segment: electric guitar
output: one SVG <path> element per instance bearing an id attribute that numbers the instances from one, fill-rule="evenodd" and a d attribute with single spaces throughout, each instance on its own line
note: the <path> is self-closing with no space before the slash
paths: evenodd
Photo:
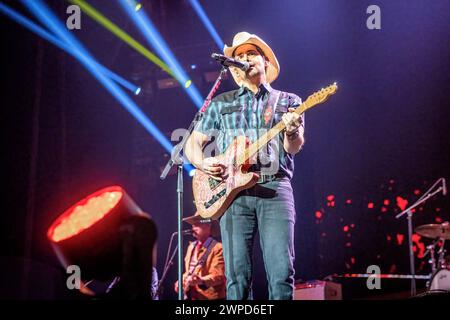
<path id="1" fill-rule="evenodd" d="M 227 209 L 240 191 L 250 188 L 256 184 L 259 179 L 259 175 L 253 172 L 248 172 L 250 165 L 250 159 L 264 146 L 286 128 L 284 122 L 280 121 L 263 135 L 256 141 L 252 143 L 244 136 L 240 136 L 236 137 L 224 153 L 216 157 L 220 164 L 224 166 L 224 173 L 221 181 L 216 180 L 207 174 L 200 170 L 196 170 L 193 179 L 193 191 L 195 204 L 198 212 L 201 217 L 207 219 L 218 219 Z M 300 115 L 314 106 L 324 102 L 337 91 L 337 84 L 335 83 L 316 92 L 307 98 L 307 100 L 297 107 L 294 112 Z"/>

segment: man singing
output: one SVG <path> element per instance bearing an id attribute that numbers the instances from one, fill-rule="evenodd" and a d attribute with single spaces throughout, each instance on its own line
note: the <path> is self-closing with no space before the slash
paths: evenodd
<path id="1" fill-rule="evenodd" d="M 299 152 L 304 143 L 304 117 L 292 112 L 302 101 L 297 95 L 273 89 L 270 84 L 279 76 L 280 67 L 273 51 L 260 37 L 246 32 L 240 32 L 234 36 L 232 46 L 224 46 L 224 55 L 242 62 L 247 62 L 250 67 L 246 72 L 231 66 L 232 77 L 240 88 L 222 94 L 214 98 L 187 143 L 185 153 L 193 165 L 215 179 L 222 180 L 225 167 L 214 157 L 203 155 L 203 150 L 212 135 L 217 133 L 215 142 L 220 153 L 224 152 L 236 136 L 244 135 L 252 142 L 280 121 L 285 122 L 286 128 L 265 147 L 251 167 L 251 171 L 257 172 L 260 177 L 256 185 L 239 193 L 220 220 L 224 256 L 227 291 L 227 299 L 239 300 L 252 298 L 251 286 L 252 280 L 252 253 L 255 233 L 258 229 L 269 288 L 269 299 L 292 299 L 294 282 L 294 226 L 296 218 L 293 193 L 290 181 L 294 170 L 294 155 Z"/>

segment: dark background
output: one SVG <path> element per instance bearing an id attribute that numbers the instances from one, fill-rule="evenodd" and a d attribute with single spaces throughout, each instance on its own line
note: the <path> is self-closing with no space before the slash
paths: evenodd
<path id="1" fill-rule="evenodd" d="M 296 280 L 322 279 L 330 274 L 365 273 L 368 265 L 377 264 L 383 273 L 409 273 L 406 219 L 394 219 L 404 201 L 413 202 L 440 177 L 450 177 L 450 27 L 450 5 L 448 1 L 331 1 L 267 1 L 230 0 L 225 2 L 200 1 L 224 42 L 230 44 L 235 33 L 244 30 L 259 35 L 273 48 L 281 65 L 280 77 L 272 84 L 275 88 L 296 93 L 304 99 L 320 88 L 337 81 L 340 89 L 329 101 L 306 113 L 306 146 L 296 158 L 296 171 L 293 180 L 297 213 L 296 236 Z M 114 184 L 120 184 L 143 210 L 151 214 L 157 224 L 159 233 L 157 270 L 161 274 L 170 236 L 177 228 L 176 176 L 173 172 L 165 181 L 158 180 L 168 154 L 75 59 L 2 15 L 0 19 L 2 45 L 1 54 L 2 155 L 4 188 L 1 215 L 1 297 L 51 299 L 76 296 L 64 289 L 64 274 L 46 238 L 46 230 L 55 218 L 72 204 L 100 188 Z M 169 77 L 83 13 L 81 30 L 72 32 L 103 65 L 144 88 L 142 94 L 134 98 L 151 120 L 169 137 L 173 129 L 188 127 L 196 109 L 181 87 L 159 90 L 156 81 Z M 148 1 L 142 1 L 145 10 L 205 97 L 213 83 L 205 80 L 205 73 L 220 69 L 208 56 L 219 50 L 187 1 Z M 414 226 L 450 220 L 448 197 L 436 196 L 415 212 Z M 91 0 L 92 5 L 151 50 L 120 6 L 111 1 Z M 255 251 L 255 299 L 267 298 L 267 293 L 263 263 L 258 246 Z M 375 3 L 381 7 L 381 30 L 368 30 L 366 7 Z M 418 273 L 427 275 L 431 270 L 421 255 L 429 240 L 417 237 L 415 243 Z M 359 287 L 348 291 L 348 297 L 356 298 L 371 295 L 360 280 L 343 280 L 344 288 Z M 185 174 L 185 215 L 193 214 L 191 179 Z M 164 299 L 176 299 L 172 288 L 177 275 L 174 264 L 165 283 Z M 385 292 L 407 290 L 409 283 L 398 280 L 383 280 Z M 66 1 L 46 1 L 58 16 L 66 20 Z M 17 1 L 5 1 L 24 15 L 31 16 Z M 235 85 L 229 78 L 221 87 L 221 91 L 233 89 Z"/>

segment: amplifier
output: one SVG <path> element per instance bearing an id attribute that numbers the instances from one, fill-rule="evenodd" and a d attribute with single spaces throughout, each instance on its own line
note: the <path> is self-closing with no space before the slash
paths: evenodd
<path id="1" fill-rule="evenodd" d="M 320 281 L 316 280 L 314 281 L 309 281 L 305 283 L 296 284 L 294 291 L 294 300 L 342 300 L 342 288 L 341 284 L 329 281 Z"/>

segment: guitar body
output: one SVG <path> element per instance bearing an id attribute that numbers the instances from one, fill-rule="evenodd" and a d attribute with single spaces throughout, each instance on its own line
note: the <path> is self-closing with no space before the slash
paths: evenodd
<path id="1" fill-rule="evenodd" d="M 194 198 L 198 213 L 203 218 L 216 220 L 225 212 L 240 191 L 250 188 L 256 184 L 259 178 L 258 174 L 246 171 L 250 166 L 249 162 L 241 165 L 235 163 L 237 155 L 244 153 L 249 144 L 248 139 L 244 136 L 236 137 L 224 153 L 216 157 L 225 169 L 225 173 L 222 181 L 215 180 L 201 170 L 196 170 L 193 179 L 193 188 Z"/>

